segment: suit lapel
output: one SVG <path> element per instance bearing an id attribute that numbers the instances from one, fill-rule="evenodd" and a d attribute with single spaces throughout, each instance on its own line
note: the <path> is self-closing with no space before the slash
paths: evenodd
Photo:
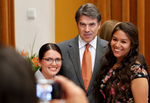
<path id="1" fill-rule="evenodd" d="M 72 41 L 69 45 L 68 43 L 69 48 L 68 52 L 70 57 L 70 59 L 72 62 L 74 66 L 75 72 L 79 82 L 80 82 L 81 85 L 84 89 L 85 91 L 85 89 L 82 77 L 80 62 L 79 51 L 78 40 L 78 36 L 77 36 L 73 39 L 72 40 Z M 93 86 L 93 85 L 95 81 L 96 75 L 100 70 L 101 62 L 100 62 L 102 57 L 104 54 L 106 50 L 106 43 L 103 43 L 101 39 L 98 37 L 97 40 L 96 54 L 94 68 L 92 75 L 91 81 L 88 88 L 87 92 L 89 92 Z"/>
<path id="2" fill-rule="evenodd" d="M 97 75 L 100 70 L 101 62 L 101 60 L 103 56 L 105 53 L 106 47 L 106 43 L 105 45 L 102 41 L 98 36 L 97 41 L 96 51 L 95 60 L 94 69 L 92 75 L 91 81 L 89 86 L 87 92 L 90 91 L 93 86 L 94 83 Z"/>
<path id="3" fill-rule="evenodd" d="M 80 64 L 79 51 L 78 40 L 78 36 L 76 37 L 72 40 L 74 41 L 69 44 L 69 48 L 68 52 L 70 57 L 70 59 L 72 62 L 74 66 L 73 66 L 75 70 L 77 77 L 82 87 L 84 88 L 84 85 L 82 77 L 81 69 Z"/>

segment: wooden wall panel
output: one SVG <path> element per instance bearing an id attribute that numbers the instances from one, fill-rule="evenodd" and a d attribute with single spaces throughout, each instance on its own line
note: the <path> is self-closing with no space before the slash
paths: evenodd
<path id="1" fill-rule="evenodd" d="M 130 22 L 134 24 L 135 25 L 137 25 L 137 0 L 130 0 Z"/>
<path id="2" fill-rule="evenodd" d="M 99 0 L 90 0 L 91 3 L 98 7 L 99 3 L 98 4 Z"/>
<path id="3" fill-rule="evenodd" d="M 122 21 L 122 8 L 121 10 L 122 6 L 122 0 L 112 0 L 112 13 L 111 11 L 112 15 L 112 19 L 120 21 Z"/>
<path id="4" fill-rule="evenodd" d="M 145 0 L 145 58 L 147 65 L 149 69 L 149 74 L 150 72 L 150 0 Z"/>
<path id="5" fill-rule="evenodd" d="M 1 42 L 3 45 L 7 45 L 12 46 L 15 48 L 15 31 L 14 16 L 14 0 L 0 0 L 1 12 L 0 10 L 1 20 L 1 24 L 0 22 L 1 28 Z"/>
<path id="6" fill-rule="evenodd" d="M 1 18 L 1 41 L 3 45 L 4 43 L 4 45 L 9 43 L 8 36 L 8 27 L 7 29 L 8 25 L 8 17 L 7 13 L 8 15 L 7 1 L 8 0 L 4 1 L 6 0 L 2 0 L 0 1 L 1 9 L 1 14 L 0 12 Z"/>
<path id="7" fill-rule="evenodd" d="M 139 33 L 139 37 L 140 49 L 140 53 L 144 55 L 145 57 L 145 0 L 137 0 L 137 25 Z"/>
<path id="8" fill-rule="evenodd" d="M 1 16 L 2 10 L 2 5 L 0 5 L 0 45 L 2 41 L 2 14 Z M 0 3 L 1 3 L 1 2 L 0 1 Z"/>
<path id="9" fill-rule="evenodd" d="M 122 21 L 124 21 L 129 22 L 130 20 L 130 0 L 122 0 Z"/>
<path id="10" fill-rule="evenodd" d="M 9 34 L 9 45 L 13 46 L 15 49 L 15 15 L 14 17 L 15 13 L 14 8 L 15 10 L 14 4 L 14 0 L 7 0 L 9 1 L 8 4 L 8 26 L 9 32 L 8 30 Z"/>
<path id="11" fill-rule="evenodd" d="M 101 0 L 97 3 L 99 4 L 98 7 L 102 17 L 102 19 L 101 23 L 102 23 L 108 19 L 106 17 L 108 16 L 106 14 L 107 10 L 106 7 L 107 9 L 106 0 Z"/>
<path id="12" fill-rule="evenodd" d="M 98 6 L 97 6 L 100 12 L 102 17 L 102 21 L 101 22 L 102 24 L 107 20 L 111 19 L 111 0 L 99 0 L 98 2 Z"/>
<path id="13" fill-rule="evenodd" d="M 107 1 L 106 4 L 106 11 L 107 9 L 106 14 L 106 20 L 110 20 L 111 18 L 111 0 L 105 0 Z"/>

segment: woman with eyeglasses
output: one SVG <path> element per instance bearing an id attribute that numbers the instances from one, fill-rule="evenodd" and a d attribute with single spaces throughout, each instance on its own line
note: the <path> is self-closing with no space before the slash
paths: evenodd
<path id="1" fill-rule="evenodd" d="M 61 51 L 57 45 L 53 43 L 47 43 L 45 44 L 40 48 L 39 53 L 38 61 L 38 65 L 42 67 L 40 69 L 36 71 L 35 76 L 38 79 L 53 79 L 54 77 L 59 71 L 61 67 L 62 63 L 62 55 Z"/>

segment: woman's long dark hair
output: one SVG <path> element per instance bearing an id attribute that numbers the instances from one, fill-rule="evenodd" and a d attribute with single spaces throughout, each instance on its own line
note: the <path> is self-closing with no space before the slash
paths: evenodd
<path id="1" fill-rule="evenodd" d="M 126 99 L 130 98 L 128 97 L 128 93 L 130 90 L 131 77 L 131 73 L 130 69 L 132 64 L 137 60 L 139 51 L 139 44 L 138 35 L 138 31 L 136 27 L 136 26 L 129 22 L 122 22 L 120 23 L 114 27 L 111 38 L 116 31 L 121 30 L 126 33 L 129 38 L 131 41 L 131 48 L 127 56 L 122 60 L 120 65 L 115 71 L 115 75 L 112 76 L 107 86 L 104 91 L 105 91 L 106 95 L 106 102 L 114 102 L 114 100 L 121 100 L 125 99 L 121 97 L 125 97 Z M 108 45 L 109 50 L 108 51 L 104 56 L 105 61 L 101 68 L 101 71 L 97 77 L 95 85 L 95 96 L 97 97 L 97 101 L 99 102 L 101 101 L 102 103 L 102 100 L 100 100 L 100 88 L 101 80 L 106 76 L 108 72 L 113 66 L 117 61 L 117 59 L 114 55 L 111 49 L 110 42 Z M 114 85 L 115 93 L 115 97 L 114 95 L 113 99 L 109 93 L 109 92 L 113 84 Z M 120 88 L 124 85 L 126 90 L 125 91 Z M 116 84 L 119 83 L 119 86 Z"/>

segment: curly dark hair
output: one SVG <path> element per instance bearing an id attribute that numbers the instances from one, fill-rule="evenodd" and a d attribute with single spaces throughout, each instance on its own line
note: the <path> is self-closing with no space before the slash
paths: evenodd
<path id="1" fill-rule="evenodd" d="M 139 48 L 138 32 L 137 27 L 133 24 L 129 22 L 121 22 L 114 27 L 111 38 L 116 31 L 121 30 L 126 33 L 126 34 L 129 38 L 131 42 L 131 48 L 127 56 L 121 61 L 120 65 L 115 71 L 115 75 L 112 76 L 108 83 L 107 88 L 104 89 L 106 97 L 107 97 L 106 100 L 107 103 L 111 102 L 114 103 L 116 99 L 121 101 L 121 100 L 125 99 L 121 97 L 125 97 L 126 99 L 130 98 L 127 96 L 129 95 L 128 93 L 130 90 L 131 76 L 132 74 L 130 70 L 132 64 L 136 62 L 138 60 Z M 114 55 L 112 50 L 111 49 L 110 42 L 108 45 L 109 50 L 108 51 L 104 56 L 105 61 L 102 66 L 101 69 L 101 71 L 97 77 L 95 85 L 95 95 L 97 98 L 98 103 L 101 101 L 102 103 L 102 100 L 100 90 L 100 86 L 102 79 L 106 76 L 108 72 L 114 65 L 117 61 L 117 59 Z M 112 97 L 111 96 L 109 93 L 109 92 L 111 88 L 113 84 L 114 85 L 115 95 L 116 96 Z M 125 91 L 120 88 L 124 85 L 126 90 Z M 119 83 L 119 87 L 118 85 L 117 83 Z"/>

